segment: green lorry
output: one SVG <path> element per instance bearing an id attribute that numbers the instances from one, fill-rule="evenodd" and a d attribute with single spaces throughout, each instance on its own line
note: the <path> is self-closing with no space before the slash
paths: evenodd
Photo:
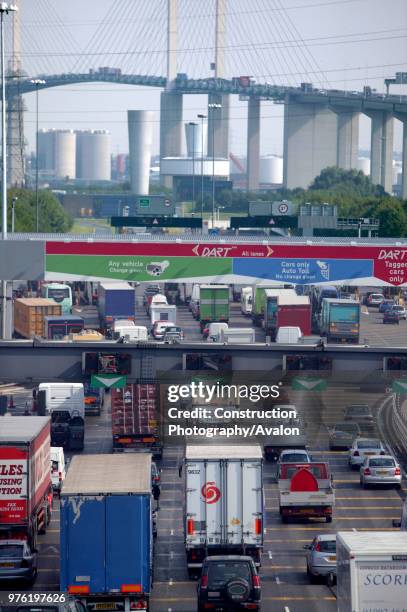
<path id="1" fill-rule="evenodd" d="M 200 320 L 201 332 L 210 322 L 229 322 L 229 285 L 200 285 Z"/>

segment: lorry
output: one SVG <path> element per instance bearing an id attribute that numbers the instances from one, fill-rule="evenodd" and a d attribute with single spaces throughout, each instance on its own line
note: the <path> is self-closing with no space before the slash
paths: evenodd
<path id="1" fill-rule="evenodd" d="M 276 290 L 271 290 L 267 289 L 265 293 L 263 317 L 263 327 L 267 335 L 275 340 L 279 328 L 285 326 L 298 326 L 304 336 L 311 334 L 311 307 L 309 297 L 297 295 L 295 291 L 290 289 Z"/>
<path id="2" fill-rule="evenodd" d="M 294 290 L 293 284 L 263 284 L 258 284 L 253 286 L 252 291 L 252 313 L 251 313 L 253 324 L 256 326 L 261 326 L 263 320 L 265 305 L 266 294 L 266 290 L 273 290 L 274 292 L 279 290 L 288 289 Z"/>
<path id="3" fill-rule="evenodd" d="M 241 301 L 241 313 L 246 316 L 250 316 L 252 312 L 253 298 L 253 287 L 243 287 L 242 289 L 240 303 Z"/>
<path id="4" fill-rule="evenodd" d="M 337 586 L 337 612 L 362 612 L 372 610 L 379 612 L 405 610 L 407 605 L 406 591 L 407 587 L 407 532 L 371 531 L 359 532 L 355 530 L 350 532 L 338 532 L 336 540 Z"/>
<path id="5" fill-rule="evenodd" d="M 199 315 L 201 331 L 206 327 L 208 323 L 218 321 L 229 322 L 229 285 L 200 285 L 199 302 Z"/>
<path id="6" fill-rule="evenodd" d="M 148 610 L 152 583 L 153 545 L 153 528 L 151 482 L 151 454 L 141 455 L 128 454 L 118 455 L 98 454 L 73 457 L 65 480 L 61 488 L 60 541 L 60 590 L 73 596 L 84 604 L 84 610 Z"/>
<path id="7" fill-rule="evenodd" d="M 81 317 L 73 315 L 64 315 L 60 316 L 44 316 L 44 330 L 43 335 L 45 339 L 59 340 L 63 340 L 65 336 L 72 334 L 81 332 L 84 328 L 84 319 Z"/>
<path id="8" fill-rule="evenodd" d="M 0 539 L 11 539 L 26 540 L 32 550 L 37 546 L 37 535 L 46 531 L 51 519 L 53 498 L 50 465 L 50 418 L 33 416 L 9 416 L 1 418 L 0 437 Z"/>
<path id="9" fill-rule="evenodd" d="M 177 308 L 175 305 L 161 304 L 151 304 L 150 311 L 150 315 L 151 323 L 152 327 L 156 321 L 164 321 L 170 323 L 176 324 L 177 312 Z"/>
<path id="10" fill-rule="evenodd" d="M 279 467 L 278 479 L 279 501 L 279 510 L 282 522 L 286 523 L 290 517 L 297 518 L 325 518 L 327 523 L 332 523 L 332 511 L 335 499 L 332 480 L 328 463 L 320 462 L 312 462 L 304 464 L 282 463 Z"/>
<path id="11" fill-rule="evenodd" d="M 263 543 L 264 511 L 263 472 L 263 460 L 261 448 L 257 445 L 187 445 L 184 462 L 179 471 L 184 481 L 184 530 L 188 572 L 192 575 L 201 569 L 203 559 L 210 555 L 250 555 L 259 567 Z"/>
<path id="12" fill-rule="evenodd" d="M 45 408 L 45 414 L 51 417 L 51 446 L 60 446 L 70 450 L 83 450 L 84 446 L 85 414 L 85 406 L 84 387 L 82 383 L 40 383 L 37 395 L 37 406 L 39 404 Z"/>
<path id="13" fill-rule="evenodd" d="M 84 408 L 85 416 L 98 416 L 101 414 L 101 410 L 104 400 L 104 396 L 103 389 L 99 388 L 92 388 L 89 381 L 84 383 Z"/>
<path id="14" fill-rule="evenodd" d="M 61 305 L 56 303 L 54 300 L 45 298 L 19 298 L 14 301 L 13 313 L 14 331 L 15 336 L 30 339 L 36 336 L 42 337 L 44 333 L 44 322 L 46 316 L 61 316 Z"/>
<path id="15" fill-rule="evenodd" d="M 220 330 L 220 334 L 219 341 L 223 343 L 230 344 L 251 344 L 255 343 L 255 330 L 252 328 L 234 328 L 228 327 Z"/>
<path id="16" fill-rule="evenodd" d="M 112 328 L 114 321 L 122 319 L 135 320 L 135 290 L 128 282 L 104 282 L 99 284 L 98 299 L 98 304 L 101 327 L 105 330 Z"/>
<path id="17" fill-rule="evenodd" d="M 340 342 L 359 343 L 360 323 L 360 303 L 354 300 L 340 299 L 324 298 L 322 302 L 322 307 L 319 319 L 320 323 L 320 335 L 325 336 L 328 342 Z"/>
<path id="18" fill-rule="evenodd" d="M 113 452 L 129 451 L 140 452 L 151 452 L 155 458 L 161 459 L 162 455 L 162 445 L 159 414 L 159 392 L 157 384 L 143 383 L 129 384 L 122 388 L 111 388 L 111 403 L 113 446 Z"/>

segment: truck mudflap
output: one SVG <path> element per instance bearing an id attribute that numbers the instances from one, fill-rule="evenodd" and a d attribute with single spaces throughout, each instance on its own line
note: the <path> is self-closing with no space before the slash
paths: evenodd
<path id="1" fill-rule="evenodd" d="M 136 610 L 150 610 L 149 594 L 131 595 L 126 597 L 119 594 L 111 595 L 105 595 L 101 594 L 100 596 L 78 597 L 79 601 L 83 603 L 87 612 L 97 612 L 100 610 L 110 610 L 120 612 L 128 612 Z"/>

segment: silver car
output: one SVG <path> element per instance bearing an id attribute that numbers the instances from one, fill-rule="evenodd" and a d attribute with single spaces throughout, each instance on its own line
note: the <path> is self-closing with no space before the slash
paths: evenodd
<path id="1" fill-rule="evenodd" d="M 342 422 L 334 425 L 334 427 L 330 430 L 329 435 L 329 446 L 330 450 L 340 449 L 344 449 L 348 450 L 352 445 L 355 439 L 361 435 L 361 430 L 358 424 L 354 422 Z"/>
<path id="2" fill-rule="evenodd" d="M 19 580 L 33 584 L 37 575 L 37 549 L 31 549 L 25 540 L 11 539 L 0 540 L 0 581 Z"/>
<path id="3" fill-rule="evenodd" d="M 387 454 L 386 450 L 382 443 L 379 439 L 371 438 L 357 438 L 354 442 L 349 450 L 349 466 L 352 468 L 359 468 L 364 462 L 366 457 L 379 455 L 383 456 Z"/>
<path id="4" fill-rule="evenodd" d="M 322 534 L 315 537 L 310 545 L 305 545 L 304 548 L 307 552 L 306 560 L 307 566 L 307 574 L 312 584 L 321 578 L 325 578 L 332 583 L 336 577 L 336 534 Z"/>
<path id="5" fill-rule="evenodd" d="M 363 488 L 373 485 L 394 485 L 397 489 L 401 489 L 401 470 L 399 465 L 391 455 L 375 455 L 366 457 L 364 462 L 360 469 L 360 483 Z"/>

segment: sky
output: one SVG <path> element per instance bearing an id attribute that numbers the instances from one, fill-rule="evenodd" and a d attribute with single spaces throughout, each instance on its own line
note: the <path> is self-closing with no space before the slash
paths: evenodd
<path id="1" fill-rule="evenodd" d="M 251 75 L 259 82 L 294 85 L 304 81 L 321 88 L 361 90 L 365 84 L 384 92 L 384 78 L 392 77 L 396 71 L 407 71 L 407 0 L 248 0 L 226 0 L 225 77 Z M 21 59 L 23 70 L 34 79 L 40 74 L 57 74 L 63 72 L 84 72 L 100 66 L 119 67 L 126 73 L 166 75 L 166 0 L 19 0 L 22 38 Z M 39 93 L 39 128 L 84 129 L 105 129 L 111 132 L 113 154 L 128 151 L 127 110 L 155 110 L 153 153 L 159 152 L 159 89 L 101 83 L 75 85 L 44 90 Z M 215 0 L 179 0 L 178 71 L 195 78 L 211 77 L 210 62 L 214 60 Z M 261 154 L 283 154 L 283 106 L 267 101 L 262 103 Z M 247 104 L 231 96 L 230 151 L 237 155 L 245 154 Z M 35 94 L 26 94 L 25 131 L 29 151 L 35 150 Z M 197 114 L 206 112 L 206 95 L 184 95 L 184 121 L 195 121 Z M 360 116 L 360 149 L 370 149 L 370 120 Z M 395 120 L 394 151 L 401 151 L 401 123 Z M 407 94 L 407 85 L 392 88 L 392 92 Z M 10 33 L 6 37 L 6 54 L 10 54 Z"/>

